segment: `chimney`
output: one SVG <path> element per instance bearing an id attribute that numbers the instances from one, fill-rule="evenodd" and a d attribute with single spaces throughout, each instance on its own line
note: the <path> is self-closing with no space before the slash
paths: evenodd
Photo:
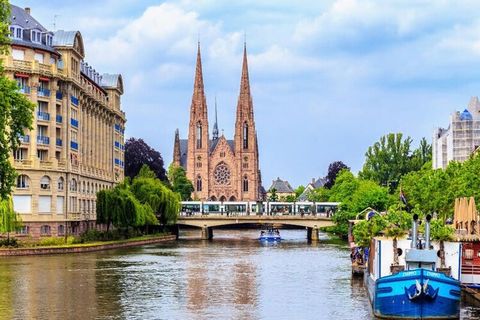
<path id="1" fill-rule="evenodd" d="M 30 15 L 31 15 L 31 11 L 30 7 L 25 7 L 24 9 L 27 14 Z"/>

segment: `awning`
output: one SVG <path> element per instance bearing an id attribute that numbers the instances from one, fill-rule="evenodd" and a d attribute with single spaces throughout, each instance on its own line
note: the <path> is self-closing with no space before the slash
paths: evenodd
<path id="1" fill-rule="evenodd" d="M 15 73 L 15 77 L 28 78 L 29 78 L 29 75 L 25 74 L 17 73 Z"/>

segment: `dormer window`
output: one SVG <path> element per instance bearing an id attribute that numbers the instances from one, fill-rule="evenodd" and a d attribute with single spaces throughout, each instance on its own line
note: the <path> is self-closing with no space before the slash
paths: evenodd
<path id="1" fill-rule="evenodd" d="M 35 43 L 41 43 L 41 32 L 38 30 L 37 30 L 33 29 L 35 30 L 31 30 L 31 41 Z"/>
<path id="2" fill-rule="evenodd" d="M 22 28 L 18 26 L 10 26 L 10 37 L 14 39 L 18 39 L 22 40 L 23 38 L 23 28 Z"/>
<path id="3" fill-rule="evenodd" d="M 46 34 L 46 45 L 51 47 L 53 42 L 53 38 L 52 35 L 48 34 Z"/>

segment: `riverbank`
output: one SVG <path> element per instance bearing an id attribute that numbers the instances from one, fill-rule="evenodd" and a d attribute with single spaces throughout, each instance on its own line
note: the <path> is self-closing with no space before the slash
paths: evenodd
<path id="1" fill-rule="evenodd" d="M 160 236 L 146 236 L 128 239 L 124 240 L 106 241 L 78 244 L 72 244 L 55 246 L 33 247 L 0 249 L 0 256 L 17 256 L 40 255 L 57 254 L 80 253 L 99 251 L 130 247 L 152 244 L 163 242 L 176 240 L 176 235 L 162 235 Z"/>

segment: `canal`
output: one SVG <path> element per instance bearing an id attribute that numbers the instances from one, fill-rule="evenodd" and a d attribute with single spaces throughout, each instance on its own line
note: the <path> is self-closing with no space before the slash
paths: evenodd
<path id="1" fill-rule="evenodd" d="M 286 240 L 277 245 L 263 245 L 254 239 L 258 236 L 258 230 L 216 230 L 214 241 L 193 240 L 191 233 L 181 234 L 184 239 L 177 242 L 127 249 L 86 254 L 28 257 L 2 258 L 0 262 L 0 319 L 236 319 L 372 319 L 370 308 L 362 281 L 351 279 L 349 264 L 349 250 L 345 243 L 331 240 L 326 235 L 322 235 L 322 241 L 315 244 L 306 243 L 304 230 L 282 230 L 282 236 Z M 470 306 L 462 306 L 462 319 L 480 319 L 480 309 Z"/>

